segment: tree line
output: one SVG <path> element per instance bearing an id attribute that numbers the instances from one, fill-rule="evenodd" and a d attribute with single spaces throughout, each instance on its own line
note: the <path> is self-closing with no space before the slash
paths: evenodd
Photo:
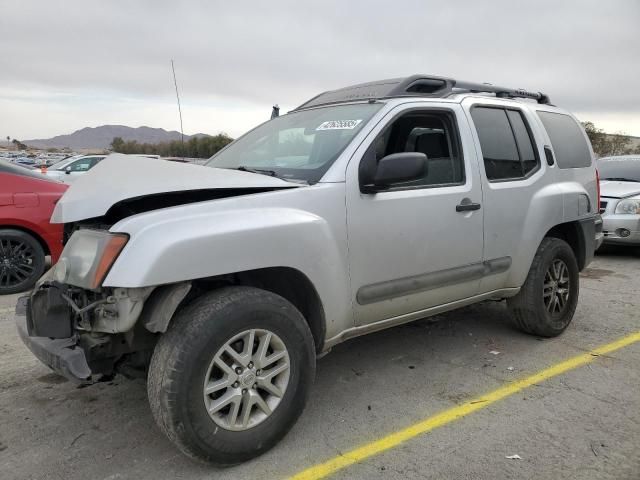
<path id="1" fill-rule="evenodd" d="M 596 157 L 603 157 L 633 154 L 640 154 L 640 145 L 632 146 L 632 138 L 621 132 L 610 134 L 605 133 L 604 130 L 597 127 L 591 122 L 587 121 L 582 123 L 592 145 Z"/>
<path id="2" fill-rule="evenodd" d="M 154 144 L 146 143 L 139 143 L 135 140 L 125 141 L 120 137 L 115 137 L 111 143 L 111 149 L 113 152 L 126 154 L 156 154 L 165 157 L 209 158 L 228 144 L 234 140 L 223 132 L 215 136 L 193 137 L 183 143 L 179 140 Z"/>

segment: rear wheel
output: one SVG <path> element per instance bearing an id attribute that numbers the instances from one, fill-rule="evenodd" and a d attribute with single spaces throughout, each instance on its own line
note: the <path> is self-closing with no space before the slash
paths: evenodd
<path id="1" fill-rule="evenodd" d="M 45 253 L 41 245 L 34 237 L 23 231 L 12 229 L 0 229 L 0 294 L 8 294 L 17 293 L 31 288 L 44 272 L 45 266 Z"/>
<path id="2" fill-rule="evenodd" d="M 304 318 L 294 306 L 278 295 L 251 287 L 230 287 L 203 295 L 181 310 L 156 345 L 149 371 L 148 392 L 151 409 L 158 425 L 180 450 L 192 458 L 221 466 L 236 464 L 262 454 L 276 444 L 293 425 L 303 410 L 315 373 L 315 350 L 312 335 Z"/>
<path id="3" fill-rule="evenodd" d="M 543 240 L 535 256 L 525 283 L 518 295 L 507 300 L 515 325 L 520 329 L 528 333 L 546 337 L 557 336 L 565 330 L 572 320 L 577 304 L 579 293 L 579 272 L 574 253 L 570 246 L 563 240 L 549 237 Z"/>

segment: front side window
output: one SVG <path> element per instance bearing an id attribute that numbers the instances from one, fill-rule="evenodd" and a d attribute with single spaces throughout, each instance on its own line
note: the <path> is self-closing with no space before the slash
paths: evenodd
<path id="1" fill-rule="evenodd" d="M 261 125 L 240 138 L 215 155 L 205 164 L 209 167 L 252 170 L 277 176 L 287 180 L 299 180 L 311 183 L 318 181 L 356 135 L 383 105 L 381 102 L 333 106 L 295 112 L 275 118 Z"/>
<path id="2" fill-rule="evenodd" d="M 582 130 L 571 116 L 557 113 L 538 111 L 538 115 L 544 126 L 549 136 L 557 162 L 558 168 L 581 168 L 591 166 L 591 154 L 589 150 L 588 145 Z"/>
<path id="3" fill-rule="evenodd" d="M 539 167 L 539 162 L 536 150 L 529 129 L 520 110 L 489 107 L 474 107 L 471 112 L 480 143 L 487 177 L 490 181 L 510 180 L 524 178 Z"/>
<path id="4" fill-rule="evenodd" d="M 360 185 L 366 185 L 372 183 L 378 164 L 383 157 L 396 153 L 411 152 L 425 153 L 427 159 L 427 166 L 425 174 L 422 178 L 392 185 L 391 189 L 414 188 L 453 185 L 464 183 L 464 165 L 453 114 L 437 110 L 429 111 L 418 110 L 407 113 L 394 120 L 375 140 L 362 159 L 359 168 Z"/>
<path id="5" fill-rule="evenodd" d="M 88 157 L 90 158 L 85 158 L 74 162 L 68 167 L 70 172 L 84 172 L 90 169 L 94 162 L 94 157 Z"/>

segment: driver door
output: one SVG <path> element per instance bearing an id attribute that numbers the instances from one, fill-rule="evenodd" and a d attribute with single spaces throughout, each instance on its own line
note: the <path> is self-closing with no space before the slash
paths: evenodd
<path id="1" fill-rule="evenodd" d="M 388 320 L 401 320 L 403 316 L 477 295 L 482 269 L 483 243 L 483 212 L 481 208 L 482 194 L 479 174 L 472 138 L 462 110 L 458 105 L 444 104 L 426 108 L 421 103 L 408 103 L 393 110 L 374 129 L 352 158 L 347 169 L 347 220 L 350 267 L 356 325 L 363 325 Z M 410 151 L 426 153 L 427 171 L 423 177 L 395 185 L 375 193 L 364 193 L 361 184 L 363 175 L 376 166 L 380 159 L 390 154 Z"/>

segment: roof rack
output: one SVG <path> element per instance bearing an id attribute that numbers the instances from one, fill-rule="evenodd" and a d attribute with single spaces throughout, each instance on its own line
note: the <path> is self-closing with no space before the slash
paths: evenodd
<path id="1" fill-rule="evenodd" d="M 506 88 L 484 83 L 475 83 L 457 80 L 450 78 L 426 75 L 414 75 L 409 77 L 383 80 L 359 84 L 321 93 L 299 106 L 295 110 L 323 105 L 353 101 L 413 96 L 440 98 L 444 98 L 457 93 L 490 93 L 501 98 L 523 98 L 536 100 L 539 104 L 550 104 L 550 99 L 546 94 L 539 92 L 532 92 L 521 89 Z"/>

